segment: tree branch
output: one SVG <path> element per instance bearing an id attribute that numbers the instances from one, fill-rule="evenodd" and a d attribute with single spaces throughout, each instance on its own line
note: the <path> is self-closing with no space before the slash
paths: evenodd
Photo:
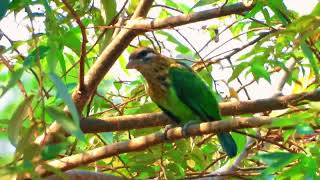
<path id="1" fill-rule="evenodd" d="M 214 8 L 207 10 L 202 11 L 189 14 L 174 16 L 163 19 L 156 19 L 150 22 L 149 20 L 140 20 L 133 23 L 135 24 L 131 27 L 138 29 L 148 31 L 148 30 L 152 30 L 168 28 L 172 28 L 174 27 L 192 23 L 206 20 L 233 14 L 238 14 L 251 10 L 254 6 L 253 0 L 251 3 L 247 4 L 240 2 L 242 3 L 237 3 L 226 6 Z"/>
<path id="2" fill-rule="evenodd" d="M 86 56 L 86 43 L 88 42 L 86 33 L 86 29 L 84 25 L 81 21 L 79 16 L 72 7 L 66 0 L 62 0 L 63 3 L 70 12 L 73 17 L 76 21 L 77 25 L 78 24 L 81 31 L 82 39 L 81 47 L 81 51 L 79 63 L 79 91 L 81 92 L 84 88 L 84 63 Z"/>
<path id="3" fill-rule="evenodd" d="M 42 175 L 42 176 L 51 174 L 51 172 L 48 172 L 45 167 L 48 165 L 59 169 L 63 171 L 67 170 L 105 158 L 109 157 L 123 153 L 137 151 L 141 151 L 158 144 L 163 143 L 169 140 L 176 140 L 184 138 L 182 127 L 177 127 L 179 128 L 168 129 L 166 138 L 164 133 L 157 132 L 146 136 L 138 137 L 128 141 L 120 142 L 109 145 L 104 146 L 88 151 L 60 159 L 47 162 L 46 165 L 41 165 L 37 166 L 35 170 L 37 174 Z M 191 136 L 197 136 L 207 134 L 233 130 L 235 129 L 248 128 L 259 127 L 264 125 L 271 124 L 273 118 L 265 117 L 253 118 L 239 118 L 227 121 L 217 121 L 205 123 L 191 125 L 186 129 L 187 133 Z"/>
<path id="4" fill-rule="evenodd" d="M 87 133 L 91 133 L 119 131 L 159 126 L 163 126 L 172 123 L 169 117 L 162 113 L 149 113 L 147 114 L 130 115 L 124 116 L 110 117 L 103 119 L 83 118 L 81 122 L 81 128 L 83 132 Z M 220 103 L 221 114 L 225 116 L 228 115 L 236 115 L 250 113 L 256 113 L 268 111 L 288 108 L 288 105 L 296 105 L 304 100 L 320 101 L 320 89 L 312 92 L 281 96 L 264 99 L 246 101 L 236 102 L 230 102 Z"/>

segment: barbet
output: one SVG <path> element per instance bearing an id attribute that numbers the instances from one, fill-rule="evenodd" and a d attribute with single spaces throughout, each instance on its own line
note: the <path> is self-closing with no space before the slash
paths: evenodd
<path id="1" fill-rule="evenodd" d="M 147 82 L 148 86 L 148 93 L 151 98 L 159 107 L 165 113 L 180 125 L 185 125 L 191 122 L 204 122 L 217 120 L 221 120 L 221 115 L 220 115 L 218 102 L 214 95 L 214 93 L 196 73 L 191 68 L 180 62 L 170 58 L 161 55 L 150 48 L 139 48 L 130 55 L 127 67 L 129 69 L 136 69 L 143 75 Z M 237 153 L 237 147 L 235 142 L 229 132 L 222 132 L 217 134 L 219 141 L 227 155 L 230 157 L 234 157 Z"/>

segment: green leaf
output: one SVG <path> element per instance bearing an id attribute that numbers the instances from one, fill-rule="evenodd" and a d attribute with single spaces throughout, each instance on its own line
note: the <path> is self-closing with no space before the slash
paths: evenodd
<path id="1" fill-rule="evenodd" d="M 38 60 L 39 60 L 43 58 L 47 55 L 50 48 L 47 46 L 39 46 L 39 47 L 34 49 L 26 58 L 23 64 L 23 65 L 25 68 L 29 68 L 33 66 L 36 62 Z"/>
<path id="2" fill-rule="evenodd" d="M 263 60 L 262 62 L 261 60 L 263 59 L 259 59 L 263 57 L 259 56 L 258 57 L 254 57 L 256 58 L 252 61 L 251 68 L 251 72 L 253 73 L 255 80 L 257 80 L 262 77 L 263 78 L 269 82 L 270 84 L 271 82 L 270 75 L 269 73 L 264 66 Z"/>
<path id="3" fill-rule="evenodd" d="M 302 123 L 307 119 L 314 118 L 314 115 L 312 113 L 306 112 L 301 112 L 303 113 L 294 114 L 277 118 L 272 123 L 272 127 L 282 127 L 296 125 L 300 123 Z"/>
<path id="4" fill-rule="evenodd" d="M 305 135 L 309 135 L 314 133 L 314 131 L 312 127 L 311 127 L 307 124 L 298 124 L 296 127 L 296 131 L 298 134 Z"/>
<path id="5" fill-rule="evenodd" d="M 19 136 L 22 125 L 24 120 L 28 114 L 28 108 L 30 108 L 34 96 L 32 95 L 28 97 L 17 107 L 10 120 L 8 127 L 8 136 L 9 140 L 13 146 L 17 146 L 19 140 Z"/>
<path id="6" fill-rule="evenodd" d="M 290 129 L 285 131 L 284 132 L 282 135 L 284 143 L 285 142 L 289 139 L 289 137 L 295 133 L 295 130 L 294 129 Z"/>
<path id="7" fill-rule="evenodd" d="M 139 2 L 139 0 L 130 0 L 129 7 L 128 6 L 128 11 L 131 15 L 133 13 L 137 6 Z"/>
<path id="8" fill-rule="evenodd" d="M 238 133 L 232 132 L 232 134 L 231 132 L 232 136 L 236 143 L 238 151 L 238 154 L 242 152 L 245 148 L 247 141 L 247 140 L 246 136 Z"/>
<path id="9" fill-rule="evenodd" d="M 24 71 L 24 69 L 22 68 L 20 68 L 11 73 L 10 79 L 8 83 L 3 89 L 2 94 L 1 93 L 0 97 L 4 95 L 7 91 L 15 85 L 16 85 L 17 82 L 21 77 Z"/>
<path id="10" fill-rule="evenodd" d="M 57 156 L 58 155 L 67 149 L 67 145 L 64 143 L 60 143 L 58 144 L 54 144 L 48 145 L 43 148 L 41 152 L 41 155 L 43 160 L 48 160 L 56 158 Z"/>
<path id="11" fill-rule="evenodd" d="M 190 9 L 193 9 L 197 7 L 204 6 L 210 4 L 216 4 L 214 3 L 219 1 L 217 0 L 200 0 Z"/>
<path id="12" fill-rule="evenodd" d="M 55 107 L 46 107 L 46 112 L 55 120 L 69 133 L 73 135 L 82 141 L 85 141 L 85 138 L 83 133 L 80 128 L 79 124 L 73 120 L 63 111 Z"/>
<path id="13" fill-rule="evenodd" d="M 162 35 L 167 37 L 167 40 L 173 43 L 177 46 L 176 49 L 177 51 L 183 53 L 181 54 L 187 55 L 191 54 L 191 52 L 189 48 L 181 43 L 172 35 L 171 34 L 164 31 L 158 31 L 160 32 L 156 32 Z"/>
<path id="14" fill-rule="evenodd" d="M 268 25 L 271 25 L 271 20 L 270 15 L 267 9 L 265 7 L 264 9 L 263 7 L 262 12 L 266 21 Z"/>
<path id="15" fill-rule="evenodd" d="M 191 8 L 186 5 L 187 4 L 177 2 L 170 0 L 165 0 L 165 3 L 166 5 L 176 9 L 180 10 L 184 13 L 186 14 L 189 13 L 190 10 L 192 10 Z"/>
<path id="16" fill-rule="evenodd" d="M 8 0 L 1 0 L 0 11 L 0 22 L 1 20 L 5 15 L 8 9 L 10 1 Z"/>
<path id="17" fill-rule="evenodd" d="M 313 70 L 316 76 L 320 75 L 319 74 L 319 70 L 316 59 L 314 57 L 312 51 L 306 43 L 304 40 L 301 44 L 301 48 L 304 54 L 308 59 Z"/>
<path id="18" fill-rule="evenodd" d="M 249 63 L 247 62 L 243 62 L 241 63 L 235 67 L 235 68 L 232 73 L 231 77 L 229 78 L 228 82 L 230 82 L 235 79 L 239 76 L 242 71 L 243 73 L 243 70 L 249 67 Z"/>
<path id="19" fill-rule="evenodd" d="M 268 153 L 255 156 L 259 159 L 260 159 L 265 162 L 268 166 L 262 173 L 266 175 L 269 174 L 279 171 L 279 170 L 287 165 L 300 157 L 300 154 L 295 154 L 283 152 L 275 152 L 271 153 Z"/>
<path id="20" fill-rule="evenodd" d="M 81 32 L 79 27 L 75 28 L 73 28 L 70 30 L 64 33 L 60 38 L 60 42 L 61 42 L 66 46 L 76 53 L 76 54 L 80 55 L 81 43 Z"/>
<path id="21" fill-rule="evenodd" d="M 128 115 L 132 114 L 147 113 L 153 112 L 157 110 L 158 108 L 158 106 L 154 103 L 146 103 L 142 105 L 136 107 L 130 108 L 125 109 L 125 110 L 124 114 Z"/>
<path id="22" fill-rule="evenodd" d="M 69 95 L 67 87 L 65 85 L 56 74 L 52 73 L 49 73 L 49 77 L 53 82 L 58 92 L 58 96 L 62 99 L 67 106 L 71 114 L 72 118 L 74 121 L 77 127 L 79 127 L 80 123 L 79 122 L 79 115 L 76 107 L 70 95 Z"/>
<path id="23" fill-rule="evenodd" d="M 286 17 L 287 15 L 288 14 L 289 14 L 287 9 L 284 3 L 283 4 L 283 0 L 268 0 L 268 5 L 270 8 L 281 21 L 284 25 L 288 25 L 289 21 L 290 20 Z"/>
<path id="24" fill-rule="evenodd" d="M 128 75 L 128 69 L 126 68 L 127 60 L 123 55 L 120 55 L 120 58 L 119 56 L 118 61 L 122 70 Z"/>
<path id="25" fill-rule="evenodd" d="M 261 1 L 258 1 L 254 7 L 254 8 L 249 11 L 250 12 L 246 14 L 245 17 L 246 18 L 250 18 L 255 16 L 258 12 L 262 11 L 264 5 L 263 4 Z"/>

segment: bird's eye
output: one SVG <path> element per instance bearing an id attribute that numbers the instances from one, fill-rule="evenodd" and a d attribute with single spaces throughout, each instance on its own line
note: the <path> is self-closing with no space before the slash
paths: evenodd
<path id="1" fill-rule="evenodd" d="M 146 50 L 144 50 L 140 52 L 137 56 L 138 59 L 144 59 L 148 53 Z"/>

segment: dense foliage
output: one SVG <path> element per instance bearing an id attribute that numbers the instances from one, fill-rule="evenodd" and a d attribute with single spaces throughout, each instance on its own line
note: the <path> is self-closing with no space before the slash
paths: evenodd
<path id="1" fill-rule="evenodd" d="M 319 86 L 320 38 L 320 4 L 316 5 L 312 11 L 305 15 L 288 9 L 282 0 L 257 0 L 249 11 L 240 10 L 227 16 L 219 15 L 206 21 L 192 23 L 175 24 L 157 29 L 145 29 L 130 42 L 117 42 L 126 46 L 124 51 L 114 56 L 117 61 L 103 64 L 113 68 L 105 70 L 106 74 L 97 87 L 86 87 L 92 78 L 100 74 L 87 74 L 103 53 L 108 53 L 108 46 L 122 39 L 117 37 L 132 23 L 129 19 L 137 10 L 138 4 L 144 2 L 136 0 L 125 1 L 105 0 L 1 0 L 0 5 L 0 24 L 10 18 L 17 27 L 22 26 L 26 32 L 23 39 L 18 39 L 4 28 L 0 29 L 0 103 L 0 133 L 1 141 L 15 146 L 15 152 L 0 152 L 0 176 L 10 176 L 26 174 L 32 177 L 40 177 L 35 167 L 48 161 L 67 157 L 106 145 L 129 140 L 162 130 L 162 126 L 111 132 L 83 133 L 80 128 L 81 118 L 100 118 L 147 113 L 160 112 L 159 108 L 151 101 L 146 92 L 143 78 L 138 72 L 125 69 L 129 54 L 138 46 L 146 46 L 151 47 L 172 58 L 187 59 L 186 63 L 193 67 L 212 89 L 216 90 L 221 96 L 221 101 L 241 101 L 306 92 L 315 92 Z M 80 163 L 74 167 L 82 170 L 103 172 L 107 174 L 139 179 L 152 178 L 169 179 L 190 177 L 217 176 L 269 178 L 284 179 L 288 178 L 303 179 L 314 179 L 319 175 L 320 159 L 319 124 L 320 100 L 319 93 L 314 101 L 306 100 L 302 97 L 281 110 L 267 111 L 237 115 L 237 117 L 253 117 L 268 116 L 275 119 L 271 125 L 255 128 L 241 129 L 231 133 L 237 143 L 239 153 L 237 157 L 229 160 L 223 152 L 215 136 L 206 135 L 155 145 L 141 151 L 122 153 L 105 158 L 101 158 L 84 166 Z M 204 11 L 216 7 L 237 8 L 235 0 L 190 0 L 186 1 L 154 0 L 147 17 L 148 21 L 158 18 L 163 20 L 170 17 Z M 65 137 L 60 133 L 57 143 L 32 143 L 48 130 L 55 120 L 72 136 Z M 79 84 L 85 90 L 92 89 L 93 94 L 83 97 L 87 103 L 83 108 L 75 99 Z M 61 171 L 53 166 L 44 166 L 46 170 L 62 176 Z M 273 92 L 263 93 L 266 87 L 275 87 Z"/>

